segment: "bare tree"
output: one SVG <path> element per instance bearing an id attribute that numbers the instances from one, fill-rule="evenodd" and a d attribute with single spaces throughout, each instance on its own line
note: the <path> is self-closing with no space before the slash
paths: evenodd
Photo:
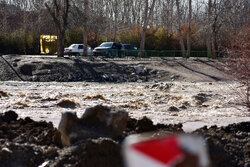
<path id="1" fill-rule="evenodd" d="M 84 0 L 84 12 L 85 16 L 84 21 L 84 32 L 83 34 L 84 38 L 83 42 L 84 40 L 84 55 L 87 56 L 88 56 L 87 52 L 88 48 L 88 41 L 87 43 L 88 37 L 88 22 L 89 16 L 88 18 L 89 14 L 89 0 Z"/>
<path id="2" fill-rule="evenodd" d="M 2 20 L 1 18 L 0 25 L 0 30 L 2 30 L 2 32 L 7 32 L 7 30 L 8 26 L 7 28 L 8 23 L 7 18 L 8 18 L 7 5 L 6 1 L 1 1 L 0 4 L 1 9 L 0 13 Z"/>
<path id="3" fill-rule="evenodd" d="M 176 0 L 177 14 L 177 28 L 180 40 L 180 43 L 182 52 L 182 56 L 185 57 L 185 48 L 184 41 L 181 28 L 181 13 L 179 0 Z"/>
<path id="4" fill-rule="evenodd" d="M 140 50 L 144 50 L 145 46 L 145 37 L 146 31 L 149 21 L 150 18 L 153 12 L 156 0 L 153 0 L 152 3 L 151 8 L 149 5 L 149 0 L 146 0 L 145 2 L 144 17 L 143 26 L 142 33 L 141 37 Z"/>
<path id="5" fill-rule="evenodd" d="M 227 50 L 228 55 L 226 65 L 227 68 L 233 76 L 236 79 L 242 83 L 245 87 L 245 89 L 241 92 L 239 92 L 242 99 L 244 103 L 247 107 L 249 112 L 250 112 L 250 42 L 249 44 L 250 38 L 250 30 L 249 25 L 244 28 L 238 31 L 240 32 L 235 36 L 233 34 L 232 38 L 231 45 Z"/>
<path id="6" fill-rule="evenodd" d="M 63 57 L 64 53 L 64 44 L 65 34 L 66 28 L 68 24 L 69 6 L 69 0 L 53 0 L 50 4 L 46 3 L 45 4 L 46 7 L 53 20 L 57 30 L 57 38 L 58 36 L 57 42 L 58 57 Z"/>
<path id="7" fill-rule="evenodd" d="M 191 47 L 191 26 L 192 12 L 192 0 L 189 0 L 189 4 L 188 6 L 189 10 L 188 19 L 188 24 L 187 39 L 187 53 L 186 58 L 189 57 L 190 57 Z"/>
<path id="8" fill-rule="evenodd" d="M 212 54 L 211 49 L 211 23 L 212 7 L 212 0 L 208 0 L 207 13 L 207 29 L 206 27 L 207 35 L 206 40 L 207 52 L 207 56 L 210 57 L 211 57 Z"/>

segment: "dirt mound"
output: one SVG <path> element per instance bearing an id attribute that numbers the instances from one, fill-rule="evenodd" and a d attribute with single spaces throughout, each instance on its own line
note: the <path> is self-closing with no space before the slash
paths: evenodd
<path id="1" fill-rule="evenodd" d="M 211 158 L 213 164 L 212 166 L 245 166 L 250 166 L 250 144 L 249 140 L 250 136 L 250 122 L 242 122 L 244 123 L 234 124 L 230 125 L 226 127 L 220 127 L 214 126 L 208 129 L 204 127 L 195 131 L 194 133 L 198 134 L 203 135 L 208 144 Z"/>
<path id="2" fill-rule="evenodd" d="M 58 167 L 63 166 L 72 166 L 93 167 L 121 167 L 123 166 L 121 153 L 121 149 L 120 145 L 116 142 L 110 139 L 104 138 L 101 138 L 97 139 L 92 139 L 86 140 L 80 143 L 78 143 L 72 146 L 59 151 L 59 154 L 57 158 L 53 161 L 48 162 L 48 166 Z"/>
<path id="3" fill-rule="evenodd" d="M 5 114 L 0 116 L 0 138 L 1 142 L 3 140 L 10 141 L 14 143 L 24 144 L 25 143 L 47 146 L 53 145 L 54 146 L 61 146 L 60 139 L 60 133 L 53 127 L 52 123 L 42 122 L 36 122 L 31 119 L 28 117 L 24 119 L 18 119 L 17 120 L 18 116 L 14 111 L 7 111 L 9 112 L 5 112 Z"/>
<path id="4" fill-rule="evenodd" d="M 0 59 L 0 80 L 4 81 L 7 80 L 20 80 L 20 76 L 24 81 L 30 81 L 51 82 L 49 81 L 68 82 L 84 81 L 95 82 L 115 82 L 119 83 L 124 82 L 129 82 L 176 81 L 218 81 L 227 80 L 228 78 L 227 74 L 222 69 L 221 61 L 213 61 L 205 59 L 201 61 L 190 59 L 188 60 L 171 58 L 167 59 L 163 59 L 161 58 L 153 60 L 146 60 L 122 59 L 116 60 L 100 58 L 95 59 L 95 61 L 90 61 L 83 57 L 69 57 L 61 58 L 50 56 L 44 56 L 4 55 L 3 57 L 6 61 Z"/>
<path id="5" fill-rule="evenodd" d="M 91 167 L 95 166 L 99 167 L 110 166 L 114 167 L 118 166 L 122 167 L 123 163 L 121 153 L 121 145 L 125 137 L 131 134 L 153 131 L 157 132 L 161 131 L 166 134 L 183 133 L 182 126 L 181 124 L 175 125 L 162 125 L 164 124 L 153 125 L 152 121 L 145 117 L 140 120 L 129 118 L 128 120 L 126 129 L 121 137 L 114 139 L 101 137 L 96 139 L 88 139 L 79 141 L 68 147 L 62 147 L 60 138 L 60 134 L 57 129 L 55 129 L 51 123 L 41 122 L 35 122 L 29 118 L 21 119 L 17 119 L 18 115 L 13 111 L 10 111 L 0 115 L 0 167 L 8 166 L 12 167 L 19 166 L 63 166 L 78 166 Z M 218 127 L 214 126 L 210 128 L 204 127 L 193 132 L 204 137 L 208 144 L 210 157 L 212 161 L 212 166 L 217 167 L 230 166 L 241 167 L 250 165 L 249 152 L 249 130 L 250 122 L 243 122 L 245 123 L 234 124 L 224 127 Z"/>

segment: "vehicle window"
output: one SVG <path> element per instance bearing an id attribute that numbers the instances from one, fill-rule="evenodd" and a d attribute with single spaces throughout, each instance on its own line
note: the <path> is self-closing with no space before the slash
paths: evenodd
<path id="1" fill-rule="evenodd" d="M 70 48 L 75 48 L 76 46 L 77 45 L 73 44 L 68 47 Z"/>
<path id="2" fill-rule="evenodd" d="M 83 49 L 83 45 L 79 45 L 78 48 L 79 49 Z"/>
<path id="3" fill-rule="evenodd" d="M 112 47 L 112 43 L 103 43 L 99 46 L 102 47 Z"/>

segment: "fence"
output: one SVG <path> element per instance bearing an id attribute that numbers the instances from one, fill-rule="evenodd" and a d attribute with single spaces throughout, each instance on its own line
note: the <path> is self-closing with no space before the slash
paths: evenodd
<path id="1" fill-rule="evenodd" d="M 182 51 L 180 50 L 161 50 L 163 51 L 155 50 L 119 50 L 121 51 L 114 49 L 106 49 L 104 50 L 94 51 L 94 56 L 103 56 L 108 58 L 123 57 L 145 58 L 162 57 L 182 57 Z M 206 51 L 190 51 L 190 56 L 188 57 L 208 57 L 208 52 Z M 213 54 L 216 54 L 216 57 L 223 57 L 224 53 L 217 51 Z M 187 55 L 187 51 L 185 51 L 185 55 Z"/>

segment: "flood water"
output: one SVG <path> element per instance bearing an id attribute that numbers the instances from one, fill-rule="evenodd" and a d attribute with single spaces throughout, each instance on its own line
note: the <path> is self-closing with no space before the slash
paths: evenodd
<path id="1" fill-rule="evenodd" d="M 214 125 L 222 126 L 237 122 L 250 121 L 249 113 L 247 113 L 247 109 L 239 104 L 241 99 L 240 95 L 242 87 L 239 83 L 215 82 L 198 82 L 194 83 L 190 82 L 182 82 L 164 83 L 156 85 L 153 83 L 125 83 L 119 84 L 103 83 L 71 82 L 67 83 L 49 82 L 23 82 L 10 81 L 6 82 L 0 82 L 0 112 L 12 110 L 18 113 L 19 116 L 23 118 L 28 116 L 35 120 L 42 120 L 51 121 L 56 128 L 59 123 L 62 112 L 69 111 L 76 112 L 79 117 L 83 114 L 86 108 L 99 104 L 111 106 L 111 104 L 127 111 L 130 116 L 138 119 L 146 116 L 151 119 L 156 123 L 170 124 L 183 123 L 183 129 L 188 132 L 205 125 L 209 126 Z M 75 107 L 65 105 L 61 107 L 59 104 L 67 100 L 73 103 Z"/>

